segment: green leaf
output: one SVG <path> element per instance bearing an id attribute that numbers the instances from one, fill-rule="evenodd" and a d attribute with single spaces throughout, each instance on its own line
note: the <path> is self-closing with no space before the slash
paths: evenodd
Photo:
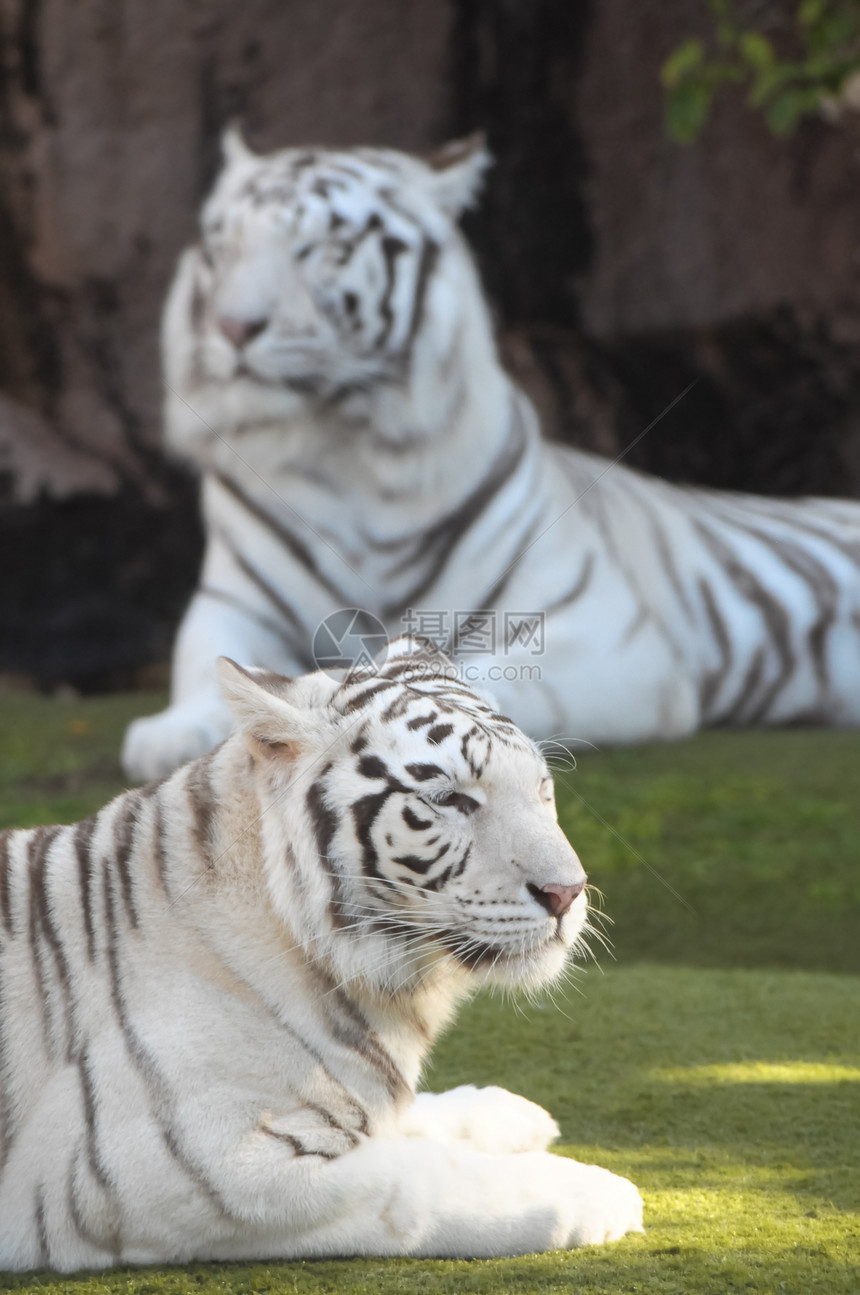
<path id="1" fill-rule="evenodd" d="M 770 129 L 777 135 L 788 135 L 803 116 L 819 112 L 826 95 L 838 95 L 842 86 L 860 67 L 860 0 L 796 0 L 780 25 L 776 46 L 764 31 L 744 30 L 738 19 L 742 0 L 705 0 L 716 31 L 707 40 L 691 39 L 684 42 L 666 59 L 660 74 L 666 93 L 666 125 L 672 137 L 688 143 L 697 137 L 707 117 L 715 96 L 727 83 L 742 83 L 749 106 L 762 112 Z M 793 49 L 794 60 L 784 57 Z"/>
<path id="2" fill-rule="evenodd" d="M 858 28 L 858 14 L 844 11 L 830 15 L 818 24 L 815 33 L 815 44 L 817 49 L 829 49 L 835 52 L 846 45 L 856 36 Z"/>
<path id="3" fill-rule="evenodd" d="M 673 88 L 667 98 L 666 109 L 666 122 L 669 133 L 678 143 L 691 143 L 697 138 L 707 118 L 710 108 L 712 95 L 710 90 L 704 83 L 690 81 Z"/>
<path id="4" fill-rule="evenodd" d="M 828 4 L 829 0 L 803 0 L 799 7 L 798 14 L 799 23 L 803 26 L 810 27 L 817 23 L 821 18 Z"/>
<path id="5" fill-rule="evenodd" d="M 826 91 L 819 85 L 805 87 L 801 92 L 801 108 L 804 115 L 819 115 L 822 109 L 822 100 Z"/>
<path id="6" fill-rule="evenodd" d="M 715 23 L 717 39 L 720 46 L 725 49 L 730 49 L 736 44 L 738 37 L 737 20 L 731 0 L 709 0 L 709 4 Z"/>
<path id="7" fill-rule="evenodd" d="M 696 39 L 690 39 L 673 51 L 665 61 L 662 67 L 660 75 L 663 86 L 669 89 L 679 86 L 693 71 L 700 68 L 704 59 L 704 48 L 702 42 Z"/>
<path id="8" fill-rule="evenodd" d="M 810 54 L 803 65 L 804 75 L 808 80 L 829 81 L 841 66 L 832 51 L 823 51 Z"/>
<path id="9" fill-rule="evenodd" d="M 769 71 L 775 63 L 775 54 L 771 44 L 766 37 L 756 32 L 746 32 L 741 36 L 739 44 L 742 55 L 754 70 L 758 72 Z"/>
<path id="10" fill-rule="evenodd" d="M 765 115 L 767 123 L 774 134 L 783 136 L 789 134 L 796 127 L 798 119 L 809 108 L 805 102 L 805 92 L 791 87 L 777 94 L 766 108 Z"/>
<path id="11" fill-rule="evenodd" d="M 783 88 L 787 88 L 788 84 L 802 77 L 803 69 L 801 65 L 785 63 L 778 63 L 769 69 L 763 71 L 756 76 L 750 89 L 747 102 L 753 107 L 762 107 L 767 101 L 772 99 L 777 91 Z"/>

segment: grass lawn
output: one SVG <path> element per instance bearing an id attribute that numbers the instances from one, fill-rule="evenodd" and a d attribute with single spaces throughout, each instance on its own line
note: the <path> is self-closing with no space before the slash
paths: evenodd
<path id="1" fill-rule="evenodd" d="M 438 1048 L 428 1080 L 436 1088 L 467 1081 L 502 1084 L 549 1107 L 562 1124 L 564 1153 L 596 1161 L 635 1179 L 646 1197 L 646 1233 L 610 1246 L 515 1260 L 471 1262 L 363 1261 L 125 1271 L 63 1279 L 45 1275 L 0 1278 L 0 1289 L 39 1288 L 78 1295 L 264 1292 L 538 1292 L 698 1295 L 743 1291 L 777 1295 L 857 1295 L 860 1281 L 860 734 L 792 731 L 776 734 L 707 734 L 683 744 L 582 756 L 577 770 L 559 770 L 559 803 L 563 821 L 611 915 L 615 959 L 598 949 L 600 969 L 582 970 L 571 987 L 536 1006 L 483 996 L 466 1009 Z M 0 827 L 71 820 L 91 811 L 123 786 L 115 757 L 124 724 L 152 699 L 138 696 L 65 702 L 16 695 L 0 697 Z"/>

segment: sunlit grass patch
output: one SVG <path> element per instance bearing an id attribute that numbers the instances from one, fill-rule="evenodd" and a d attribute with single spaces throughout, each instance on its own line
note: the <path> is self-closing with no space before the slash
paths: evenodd
<path id="1" fill-rule="evenodd" d="M 653 1072 L 653 1077 L 667 1082 L 702 1085 L 741 1084 L 831 1084 L 860 1081 L 860 1068 L 827 1062 L 785 1061 L 781 1062 L 748 1062 L 718 1065 L 666 1068 Z"/>

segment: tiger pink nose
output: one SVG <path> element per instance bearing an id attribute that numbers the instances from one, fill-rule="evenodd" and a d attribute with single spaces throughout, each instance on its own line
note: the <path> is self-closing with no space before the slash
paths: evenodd
<path id="1" fill-rule="evenodd" d="M 587 878 L 583 876 L 582 880 L 573 885 L 549 884 L 543 886 L 540 891 L 541 896 L 539 900 L 552 916 L 560 917 L 566 914 L 585 887 Z"/>
<path id="2" fill-rule="evenodd" d="M 241 349 L 257 336 L 264 331 L 269 321 L 264 318 L 245 318 L 227 315 L 220 315 L 217 320 L 218 327 L 222 333 L 232 344 L 237 349 Z"/>

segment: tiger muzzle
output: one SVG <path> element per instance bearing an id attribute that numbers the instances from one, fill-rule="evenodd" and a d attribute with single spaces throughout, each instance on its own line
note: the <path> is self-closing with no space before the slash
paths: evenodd
<path id="1" fill-rule="evenodd" d="M 583 873 L 581 880 L 572 885 L 550 883 L 540 887 L 528 882 L 527 888 L 532 897 L 553 917 L 558 918 L 563 917 L 570 909 L 575 901 L 583 891 L 588 877 Z"/>

